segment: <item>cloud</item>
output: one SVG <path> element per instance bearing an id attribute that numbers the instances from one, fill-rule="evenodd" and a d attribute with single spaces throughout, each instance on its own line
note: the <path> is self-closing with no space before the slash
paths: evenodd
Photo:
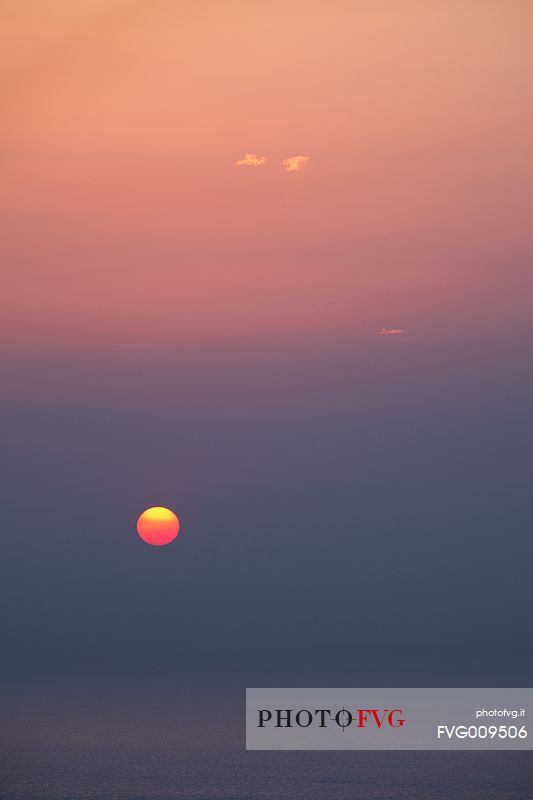
<path id="1" fill-rule="evenodd" d="M 310 156 L 296 155 L 287 158 L 283 160 L 282 165 L 282 172 L 295 172 L 300 171 L 306 166 L 310 159 Z"/>
<path id="2" fill-rule="evenodd" d="M 236 162 L 236 166 L 245 166 L 258 167 L 266 165 L 266 157 L 251 153 L 247 153 L 244 157 Z"/>
<path id="3" fill-rule="evenodd" d="M 378 332 L 377 331 L 378 335 L 400 335 L 405 333 L 406 332 L 402 329 L 396 328 L 386 328 L 382 327 Z"/>

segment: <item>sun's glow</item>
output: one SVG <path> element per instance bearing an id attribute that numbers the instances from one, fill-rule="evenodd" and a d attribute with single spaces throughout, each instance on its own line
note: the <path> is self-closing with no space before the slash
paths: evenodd
<path id="1" fill-rule="evenodd" d="M 175 539 L 179 532 L 180 526 L 178 517 L 170 509 L 163 507 L 157 506 L 146 509 L 139 517 L 137 523 L 137 531 L 141 539 L 148 544 L 156 546 L 162 546 L 168 544 Z"/>

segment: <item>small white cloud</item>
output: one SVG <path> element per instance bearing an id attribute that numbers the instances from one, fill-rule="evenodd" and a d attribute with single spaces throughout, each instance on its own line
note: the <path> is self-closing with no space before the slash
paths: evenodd
<path id="1" fill-rule="evenodd" d="M 238 166 L 243 166 L 258 167 L 266 165 L 266 157 L 251 153 L 247 153 L 243 158 L 234 163 Z"/>
<path id="2" fill-rule="evenodd" d="M 283 160 L 282 165 L 282 172 L 294 172 L 301 171 L 306 166 L 310 159 L 310 156 L 296 155 L 287 158 Z"/>
<path id="3" fill-rule="evenodd" d="M 405 333 L 406 332 L 402 329 L 396 328 L 386 328 L 382 327 L 378 332 L 377 331 L 378 335 L 400 335 Z"/>

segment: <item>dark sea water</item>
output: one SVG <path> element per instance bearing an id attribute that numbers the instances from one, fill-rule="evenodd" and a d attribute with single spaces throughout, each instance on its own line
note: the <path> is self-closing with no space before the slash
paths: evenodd
<path id="1" fill-rule="evenodd" d="M 75 696 L 59 700 L 25 698 L 23 702 L 9 702 L 2 721 L 2 800 L 216 800 L 356 800 L 444 800 L 526 800 L 533 797 L 533 753 L 499 752 L 443 753 L 431 752 L 246 752 L 244 744 L 244 702 L 242 696 L 222 699 L 213 697 L 149 698 L 131 693 L 119 697 Z"/>

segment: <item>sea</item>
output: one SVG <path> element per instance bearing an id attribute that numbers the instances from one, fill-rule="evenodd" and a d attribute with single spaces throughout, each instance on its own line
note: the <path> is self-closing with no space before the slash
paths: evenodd
<path id="1" fill-rule="evenodd" d="M 3 800 L 526 800 L 533 797 L 533 752 L 339 752 L 323 751 L 269 752 L 245 750 L 244 691 L 223 697 L 207 690 L 200 693 L 127 690 L 109 694 L 80 691 L 33 693 L 14 699 L 8 697 L 2 714 L 0 795 Z"/>

